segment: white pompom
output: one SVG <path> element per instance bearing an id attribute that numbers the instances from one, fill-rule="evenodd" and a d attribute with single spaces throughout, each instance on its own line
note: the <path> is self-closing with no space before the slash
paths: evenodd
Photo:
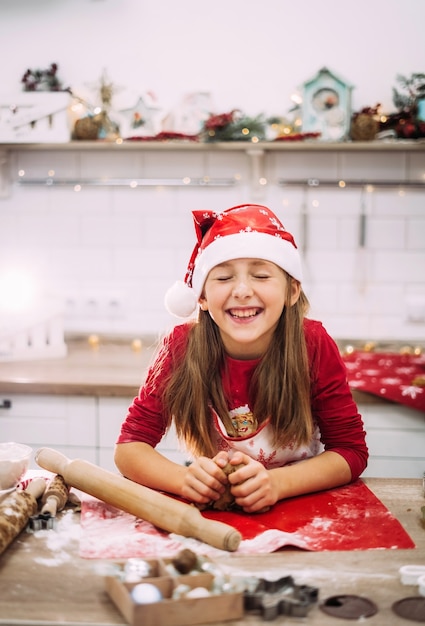
<path id="1" fill-rule="evenodd" d="M 182 318 L 187 318 L 193 314 L 197 307 L 198 301 L 195 293 L 184 281 L 176 281 L 172 287 L 166 292 L 164 300 L 167 310 L 174 316 Z"/>

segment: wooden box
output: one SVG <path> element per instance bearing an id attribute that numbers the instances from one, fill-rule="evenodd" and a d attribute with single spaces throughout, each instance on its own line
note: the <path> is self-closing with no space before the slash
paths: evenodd
<path id="1" fill-rule="evenodd" d="M 153 564 L 153 576 L 144 578 L 142 582 L 153 584 L 159 588 L 164 599 L 160 602 L 151 604 L 136 604 L 131 597 L 131 591 L 138 583 L 132 583 L 124 582 L 113 576 L 107 576 L 105 580 L 107 593 L 126 620 L 132 626 L 156 626 L 164 624 L 168 626 L 186 626 L 238 619 L 242 618 L 244 612 L 243 593 L 216 594 L 200 598 L 188 598 L 172 599 L 173 591 L 178 585 L 184 584 L 192 588 L 203 587 L 210 590 L 212 586 L 214 577 L 208 573 L 191 574 L 175 576 L 168 575 L 160 560 L 157 565 Z"/>

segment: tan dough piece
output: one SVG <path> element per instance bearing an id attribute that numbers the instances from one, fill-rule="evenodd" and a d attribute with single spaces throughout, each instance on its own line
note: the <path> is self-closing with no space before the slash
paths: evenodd
<path id="1" fill-rule="evenodd" d="M 230 510 L 236 507 L 234 497 L 231 493 L 231 484 L 228 482 L 225 490 L 218 500 L 211 503 L 211 508 L 219 510 Z M 228 464 L 222 469 L 227 476 L 243 466 L 243 464 L 234 465 Z"/>

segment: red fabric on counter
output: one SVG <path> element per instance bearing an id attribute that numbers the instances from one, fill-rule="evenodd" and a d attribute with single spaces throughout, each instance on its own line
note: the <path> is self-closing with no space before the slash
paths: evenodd
<path id="1" fill-rule="evenodd" d="M 384 352 L 355 351 L 350 354 L 344 354 L 343 359 L 346 365 L 348 381 L 351 388 L 366 392 L 390 401 L 425 412 L 425 355 L 403 354 Z"/>
<path id="2" fill-rule="evenodd" d="M 416 546 L 401 524 L 360 479 L 350 485 L 280 501 L 267 512 L 258 514 L 246 514 L 242 512 L 206 510 L 201 513 L 204 517 L 224 522 L 239 530 L 243 539 L 236 553 L 243 554 L 271 553 L 281 549 L 294 548 L 311 551 L 363 550 L 384 549 L 410 549 Z M 179 537 L 163 531 L 144 521 L 91 497 L 85 496 L 82 502 L 80 557 L 106 559 L 139 557 L 148 558 L 171 557 L 178 553 L 183 547 L 187 547 L 199 554 L 213 556 L 224 552 L 197 540 Z"/>

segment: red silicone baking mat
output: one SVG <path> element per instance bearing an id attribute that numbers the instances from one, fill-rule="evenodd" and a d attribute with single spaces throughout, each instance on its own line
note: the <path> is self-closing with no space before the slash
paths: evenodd
<path id="1" fill-rule="evenodd" d="M 205 517 L 225 522 L 240 531 L 243 537 L 237 553 L 267 553 L 290 547 L 312 551 L 391 549 L 408 549 L 416 547 L 400 523 L 362 481 L 358 480 L 350 485 L 318 493 L 301 496 L 279 502 L 266 513 L 252 515 L 236 512 L 203 511 Z M 85 558 L 123 558 L 140 557 L 149 558 L 174 556 L 182 547 L 181 538 L 162 531 L 148 523 L 91 497 L 84 497 L 82 501 L 80 555 Z M 202 554 L 212 555 L 222 552 L 195 540 L 183 540 L 195 551 Z"/>

